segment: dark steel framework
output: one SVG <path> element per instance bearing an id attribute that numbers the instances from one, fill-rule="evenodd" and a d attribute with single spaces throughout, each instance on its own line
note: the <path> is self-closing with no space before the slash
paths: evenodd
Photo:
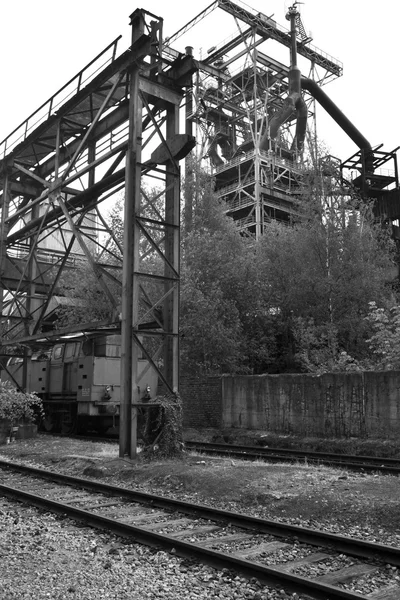
<path id="1" fill-rule="evenodd" d="M 0 300 L 1 328 L 1 367 L 7 369 L 7 356 L 17 353 L 23 356 L 23 386 L 28 384 L 31 351 L 61 337 L 83 331 L 100 333 L 122 331 L 120 454 L 134 456 L 136 452 L 136 405 L 140 400 L 138 393 L 137 353 L 141 352 L 158 372 L 160 379 L 171 393 L 178 392 L 178 329 L 180 206 L 180 160 L 195 144 L 189 135 L 179 135 L 179 109 L 196 67 L 192 57 L 162 48 L 163 19 L 139 8 L 131 15 L 132 45 L 127 51 L 117 56 L 117 39 L 1 143 Z M 84 263 L 89 266 L 111 307 L 113 316 L 103 322 L 82 323 L 57 332 L 43 333 L 45 318 L 65 270 Z M 106 199 L 125 190 L 124 248 L 107 225 L 103 209 Z M 155 185 L 157 192 L 148 193 Z"/>

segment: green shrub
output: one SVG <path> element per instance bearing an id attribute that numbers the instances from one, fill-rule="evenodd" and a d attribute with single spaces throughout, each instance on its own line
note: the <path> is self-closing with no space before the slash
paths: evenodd
<path id="1" fill-rule="evenodd" d="M 44 413 L 42 401 L 35 393 L 26 393 L 19 391 L 8 381 L 4 382 L 0 381 L 0 419 L 9 422 L 11 428 L 23 420 L 33 423 L 36 420 L 44 417 Z"/>

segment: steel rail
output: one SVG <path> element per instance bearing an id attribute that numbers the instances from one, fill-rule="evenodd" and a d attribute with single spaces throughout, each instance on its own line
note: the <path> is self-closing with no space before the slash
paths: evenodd
<path id="1" fill-rule="evenodd" d="M 40 496 L 25 491 L 0 484 L 0 493 L 9 498 L 27 503 L 42 509 L 75 519 L 93 527 L 110 531 L 117 535 L 130 538 L 139 543 L 163 549 L 180 557 L 194 559 L 218 568 L 226 568 L 240 572 L 249 577 L 255 577 L 261 581 L 274 586 L 283 586 L 290 590 L 310 595 L 314 598 L 322 600 L 331 600 L 342 599 L 349 600 L 366 599 L 366 596 L 324 583 L 310 580 L 281 570 L 275 567 L 266 567 L 261 564 L 236 557 L 219 551 L 206 548 L 196 544 L 154 532 L 149 530 L 95 514 L 89 511 Z"/>
<path id="2" fill-rule="evenodd" d="M 273 448 L 220 444 L 186 441 L 185 445 L 188 449 L 215 455 L 221 455 L 225 454 L 246 460 L 263 459 L 278 462 L 285 462 L 292 461 L 296 459 L 304 459 L 321 464 L 326 464 L 359 470 L 372 471 L 381 471 L 390 474 L 400 474 L 400 459 L 392 458 L 363 456 L 307 451 Z"/>
<path id="3" fill-rule="evenodd" d="M 400 548 L 370 542 L 351 538 L 328 532 L 323 532 L 313 529 L 250 516 L 240 513 L 210 507 L 206 505 L 188 502 L 108 484 L 102 483 L 84 478 L 80 478 L 4 461 L 0 461 L 0 468 L 8 468 L 60 483 L 74 486 L 89 490 L 115 495 L 137 502 L 141 502 L 156 507 L 178 511 L 185 514 L 217 521 L 228 522 L 235 526 L 250 530 L 255 530 L 259 533 L 268 534 L 284 538 L 293 537 L 304 543 L 316 546 L 332 548 L 336 550 L 360 558 L 377 559 L 396 566 L 400 566 Z"/>

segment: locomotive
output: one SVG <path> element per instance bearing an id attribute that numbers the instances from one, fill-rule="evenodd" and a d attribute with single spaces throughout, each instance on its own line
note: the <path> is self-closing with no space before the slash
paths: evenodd
<path id="1" fill-rule="evenodd" d="M 26 391 L 36 393 L 43 401 L 45 417 L 40 426 L 45 430 L 66 433 L 95 431 L 99 433 L 112 432 L 118 433 L 119 424 L 121 335 L 97 335 L 83 334 L 57 343 L 50 349 L 32 354 Z M 151 393 L 157 391 L 158 377 L 155 370 L 146 359 L 138 358 L 138 383 L 140 399 L 151 399 Z M 13 357 L 8 360 L 7 371 L 2 372 L 1 378 L 22 386 L 22 372 L 23 358 Z"/>

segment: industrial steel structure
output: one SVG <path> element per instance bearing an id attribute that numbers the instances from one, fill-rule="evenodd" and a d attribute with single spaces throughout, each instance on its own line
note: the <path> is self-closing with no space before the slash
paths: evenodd
<path id="1" fill-rule="evenodd" d="M 302 193 L 305 172 L 317 169 L 327 162 L 327 157 L 319 156 L 315 104 L 319 103 L 360 149 L 352 158 L 342 164 L 338 171 L 344 186 L 354 186 L 367 195 L 376 198 L 376 214 L 383 218 L 397 219 L 400 213 L 398 207 L 398 180 L 396 151 L 384 152 L 381 147 L 373 149 L 366 138 L 333 102 L 322 88 L 343 73 L 342 63 L 311 44 L 311 37 L 306 33 L 296 1 L 288 10 L 286 17 L 290 24 L 289 30 L 281 26 L 270 16 L 245 8 L 228 0 L 218 0 L 174 36 L 182 36 L 195 27 L 217 6 L 233 16 L 236 32 L 220 43 L 212 46 L 199 64 L 199 71 L 194 88 L 193 110 L 190 116 L 197 127 L 197 138 L 202 140 L 202 156 L 210 160 L 215 178 L 217 196 L 225 201 L 228 214 L 233 217 L 242 231 L 258 237 L 263 234 L 265 226 L 271 219 L 288 221 L 295 210 L 294 202 Z"/>
<path id="2" fill-rule="evenodd" d="M 23 355 L 23 388 L 28 387 L 31 352 L 64 336 L 84 332 L 100 334 L 122 332 L 121 361 L 120 451 L 123 455 L 136 453 L 135 404 L 139 403 L 137 363 L 138 351 L 146 357 L 166 387 L 173 392 L 178 391 L 178 333 L 180 178 L 179 160 L 194 147 L 194 139 L 179 132 L 179 106 L 196 67 L 192 58 L 163 48 L 162 19 L 138 8 L 131 16 L 132 46 L 125 52 L 117 56 L 117 39 L 1 143 L 1 258 L 0 283 L 1 287 L 2 367 L 7 371 L 7 358 L 16 351 Z M 113 317 L 101 322 L 82 323 L 56 332 L 44 332 L 43 324 L 64 272 L 84 263 L 89 266 L 113 310 Z M 101 207 L 105 199 L 125 189 L 124 248 L 107 225 Z M 157 197 L 149 196 L 145 181 L 157 182 Z M 122 307 L 117 299 L 122 296 Z"/>
<path id="3" fill-rule="evenodd" d="M 18 354 L 23 358 L 23 387 L 28 388 L 31 352 L 66 337 L 85 332 L 91 335 L 122 332 L 121 366 L 120 455 L 136 455 L 136 406 L 141 403 L 137 354 L 144 356 L 172 394 L 179 390 L 179 354 L 178 341 L 180 213 L 180 161 L 196 146 L 197 155 L 207 160 L 215 175 L 216 193 L 243 232 L 259 237 L 270 219 L 288 221 L 301 188 L 304 169 L 320 164 L 315 141 L 314 104 L 317 100 L 356 143 L 360 151 L 341 165 L 344 180 L 348 171 L 359 190 L 376 198 L 376 213 L 392 221 L 400 216 L 396 153 L 373 148 L 328 97 L 321 87 L 342 74 L 342 63 L 312 45 L 295 4 L 289 9 L 290 30 L 282 27 L 271 17 L 228 0 L 216 0 L 170 39 L 163 39 L 163 19 L 139 8 L 131 15 L 132 45 L 119 55 L 117 39 L 0 143 L 0 265 L 1 367 L 7 371 L 7 359 Z M 100 322 L 88 322 L 51 332 L 45 322 L 54 307 L 63 275 L 70 269 L 89 267 L 112 309 L 112 317 Z M 222 11 L 234 28 L 233 35 L 208 49 L 206 57 L 193 55 L 191 37 L 217 10 Z M 124 190 L 124 246 L 107 224 L 103 209 L 106 200 Z M 380 175 L 377 170 L 388 161 L 393 161 L 393 174 Z M 179 43 L 181 51 L 173 49 Z"/>

